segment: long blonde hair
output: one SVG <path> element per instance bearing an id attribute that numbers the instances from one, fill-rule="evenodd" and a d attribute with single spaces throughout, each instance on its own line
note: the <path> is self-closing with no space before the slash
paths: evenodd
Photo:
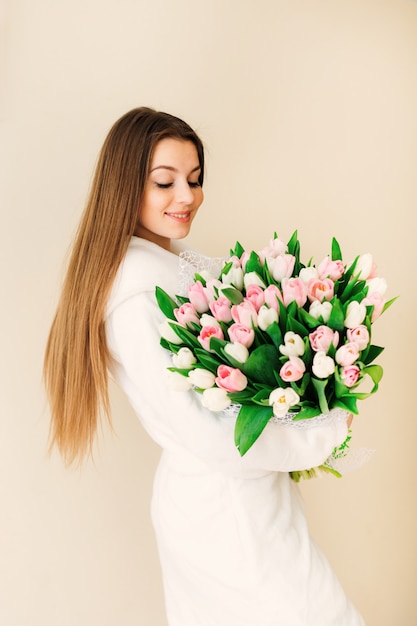
<path id="1" fill-rule="evenodd" d="M 204 155 L 202 142 L 190 126 L 175 116 L 142 107 L 126 113 L 112 127 L 101 150 L 87 203 L 74 242 L 59 302 L 47 343 L 44 362 L 44 380 L 51 411 L 50 446 L 57 446 L 65 462 L 70 464 L 91 453 L 99 419 L 103 414 L 111 422 L 107 369 L 109 356 L 105 337 L 104 316 L 106 303 L 118 268 L 126 252 L 130 240 L 135 230 L 153 151 L 158 141 L 168 137 L 192 141 L 196 147 L 201 168 L 200 185 L 203 181 Z"/>

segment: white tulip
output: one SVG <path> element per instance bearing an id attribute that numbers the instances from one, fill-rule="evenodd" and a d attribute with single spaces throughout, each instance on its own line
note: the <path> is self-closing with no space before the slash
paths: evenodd
<path id="1" fill-rule="evenodd" d="M 290 387 L 285 388 L 278 388 L 272 391 L 269 397 L 269 403 L 273 408 L 273 412 L 276 417 L 284 417 L 287 412 L 289 411 L 290 407 L 298 403 L 300 399 L 299 395 Z"/>
<path id="2" fill-rule="evenodd" d="M 323 379 L 327 378 L 334 373 L 335 369 L 335 364 L 334 360 L 323 351 L 318 351 L 315 355 L 313 359 L 312 368 L 313 374 L 318 378 Z"/>
<path id="3" fill-rule="evenodd" d="M 285 278 L 291 278 L 294 267 L 295 261 L 295 256 L 288 254 L 283 254 L 274 258 L 270 258 L 266 259 L 266 263 L 269 271 L 277 282 L 281 282 Z"/>
<path id="4" fill-rule="evenodd" d="M 278 311 L 271 307 L 272 308 L 262 305 L 258 312 L 258 325 L 260 329 L 264 331 L 273 323 L 278 321 Z"/>
<path id="5" fill-rule="evenodd" d="M 387 290 L 387 283 L 385 279 L 380 277 L 376 277 L 367 281 L 368 289 L 368 295 L 372 293 L 376 292 L 383 296 L 384 296 Z"/>
<path id="6" fill-rule="evenodd" d="M 190 369 L 197 361 L 192 351 L 186 347 L 182 347 L 177 354 L 172 355 L 172 361 L 175 368 L 182 369 Z"/>
<path id="7" fill-rule="evenodd" d="M 246 346 L 238 342 L 232 342 L 234 343 L 229 343 L 225 345 L 224 349 L 227 354 L 234 359 L 240 363 L 245 363 L 249 356 L 249 352 Z"/>
<path id="8" fill-rule="evenodd" d="M 345 317 L 344 324 L 345 328 L 354 328 L 360 325 L 364 320 L 366 316 L 366 306 L 362 303 L 355 301 L 353 301 L 348 304 Z"/>
<path id="9" fill-rule="evenodd" d="M 188 373 L 188 377 L 192 384 L 193 385 L 201 389 L 207 389 L 213 387 L 215 382 L 215 375 L 208 370 L 200 368 L 195 368 Z"/>
<path id="10" fill-rule="evenodd" d="M 213 388 L 207 389 L 203 392 L 201 401 L 203 406 L 208 409 L 212 411 L 221 411 L 227 408 L 231 403 L 231 401 L 227 394 L 226 390 L 216 387 L 211 387 Z"/>
<path id="11" fill-rule="evenodd" d="M 319 277 L 317 268 L 313 266 L 309 266 L 301 269 L 299 274 L 299 278 L 301 279 L 304 284 L 306 284 L 312 279 L 316 279 Z"/>
<path id="12" fill-rule="evenodd" d="M 291 331 L 287 331 L 284 336 L 284 345 L 280 345 L 279 349 L 282 354 L 288 356 L 303 356 L 305 349 L 305 345 L 303 340 L 301 336 Z"/>
<path id="13" fill-rule="evenodd" d="M 182 341 L 172 328 L 171 325 L 172 324 L 180 326 L 176 321 L 166 319 L 159 325 L 158 329 L 161 336 L 169 342 L 174 344 L 179 345 L 184 342 Z"/>
<path id="14" fill-rule="evenodd" d="M 187 376 L 184 376 L 178 372 L 174 372 L 168 371 L 167 376 L 168 385 L 172 390 L 177 391 L 187 391 L 192 388 L 192 384 L 189 380 Z"/>
<path id="15" fill-rule="evenodd" d="M 241 290 L 244 284 L 243 271 L 241 267 L 236 267 L 232 266 L 229 270 L 227 274 L 223 274 L 221 278 L 224 285 L 233 285 L 236 289 Z"/>
<path id="16" fill-rule="evenodd" d="M 324 323 L 327 323 L 330 317 L 331 312 L 332 308 L 332 304 L 326 300 L 325 302 L 313 301 L 309 309 L 309 313 L 316 319 L 318 319 L 321 317 Z"/>
<path id="17" fill-rule="evenodd" d="M 205 313 L 201 316 L 200 321 L 200 323 L 202 327 L 207 326 L 217 327 L 221 327 L 220 323 L 212 316 L 206 313 Z"/>
<path id="18" fill-rule="evenodd" d="M 359 275 L 360 280 L 367 280 L 371 273 L 373 268 L 373 258 L 370 253 L 366 253 L 359 257 L 354 270 L 355 275 Z"/>
<path id="19" fill-rule="evenodd" d="M 245 274 L 243 279 L 245 288 L 246 288 L 250 285 L 257 285 L 263 289 L 267 288 L 265 284 L 257 273 L 258 272 L 250 272 L 246 274 Z"/>

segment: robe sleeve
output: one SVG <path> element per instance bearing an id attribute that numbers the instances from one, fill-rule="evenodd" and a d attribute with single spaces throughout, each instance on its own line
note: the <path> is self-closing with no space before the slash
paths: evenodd
<path id="1" fill-rule="evenodd" d="M 242 458 L 235 446 L 233 437 L 235 418 L 210 411 L 202 407 L 199 394 L 193 391 L 175 391 L 167 383 L 167 367 L 172 365 L 169 353 L 159 345 L 160 337 L 158 326 L 164 319 L 156 303 L 153 292 L 143 291 L 129 297 L 113 309 L 106 321 L 106 337 L 112 360 L 111 372 L 126 394 L 133 408 L 151 437 L 163 448 L 197 457 L 207 465 L 220 471 L 244 472 L 248 470 L 275 471 L 285 472 L 316 467 L 327 459 L 335 447 L 341 444 L 347 436 L 346 420 L 334 419 L 327 420 L 323 425 L 300 429 L 274 423 L 268 423 L 262 434 L 247 453 Z"/>

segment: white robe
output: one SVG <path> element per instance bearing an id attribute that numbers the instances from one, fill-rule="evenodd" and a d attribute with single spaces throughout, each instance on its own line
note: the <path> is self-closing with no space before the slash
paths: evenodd
<path id="1" fill-rule="evenodd" d="M 169 626 L 363 626 L 364 622 L 345 594 L 326 560 L 310 538 L 297 485 L 289 478 L 288 471 L 313 467 L 322 463 L 347 436 L 347 424 L 339 419 L 310 429 L 294 429 L 270 423 L 246 455 L 241 459 L 233 441 L 234 419 L 202 408 L 199 395 L 192 391 L 182 392 L 171 390 L 166 381 L 166 368 L 172 364 L 169 353 L 160 346 L 158 326 L 164 318 L 157 305 L 154 294 L 156 284 L 175 296 L 178 288 L 178 257 L 148 241 L 133 236 L 126 256 L 119 270 L 109 299 L 106 320 L 106 337 L 113 360 L 112 373 L 126 394 L 147 432 L 164 449 L 153 486 L 152 516 L 162 568 L 167 614 Z"/>

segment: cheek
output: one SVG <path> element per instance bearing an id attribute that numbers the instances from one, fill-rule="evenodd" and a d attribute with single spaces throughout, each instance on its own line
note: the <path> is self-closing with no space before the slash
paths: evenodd
<path id="1" fill-rule="evenodd" d="M 198 188 L 198 189 L 195 194 L 194 199 L 194 201 L 196 209 L 198 209 L 201 205 L 204 199 L 204 193 L 202 189 L 203 188 Z"/>

